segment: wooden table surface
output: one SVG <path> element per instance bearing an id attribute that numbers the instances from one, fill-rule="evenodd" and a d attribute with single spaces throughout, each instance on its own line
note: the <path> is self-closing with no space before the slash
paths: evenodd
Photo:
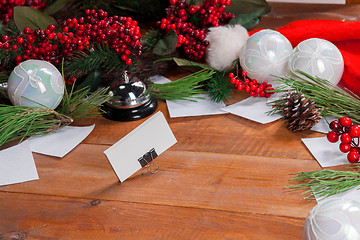
<path id="1" fill-rule="evenodd" d="M 101 117 L 79 121 L 77 125 L 84 126 L 96 123 L 94 131 L 77 147 L 62 159 L 33 153 L 40 180 L 0 187 L 0 239 L 300 239 L 305 218 L 316 204 L 315 200 L 304 200 L 299 192 L 291 192 L 283 187 L 289 185 L 290 173 L 322 169 L 300 140 L 305 137 L 319 137 L 325 135 L 310 131 L 294 133 L 286 129 L 281 121 L 263 125 L 231 114 L 209 116 L 178 118 L 170 118 L 165 102 L 160 100 L 158 110 L 163 112 L 178 142 L 156 159 L 161 169 L 155 174 L 151 174 L 147 169 L 141 170 L 123 183 L 119 182 L 103 152 L 112 145 L 142 123 L 145 119 L 133 122 L 114 122 Z M 317 5 L 313 6 L 273 4 L 273 12 L 261 20 L 259 27 L 275 28 L 297 19 L 318 18 L 358 20 L 359 6 L 335 6 Z M 249 96 L 245 93 L 234 93 L 229 105 Z M 178 78 L 183 72 L 172 72 L 167 76 L 173 80 Z"/>

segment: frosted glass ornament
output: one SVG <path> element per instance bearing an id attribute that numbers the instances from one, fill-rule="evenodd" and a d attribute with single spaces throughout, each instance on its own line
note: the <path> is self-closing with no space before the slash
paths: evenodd
<path id="1" fill-rule="evenodd" d="M 360 216 L 360 204 L 354 200 L 339 198 L 330 198 L 332 199 L 325 200 L 321 202 L 312 209 L 305 222 L 303 232 L 303 239 L 306 240 L 360 240 L 360 226 L 359 222 Z"/>
<path id="2" fill-rule="evenodd" d="M 344 61 L 341 53 L 337 47 L 332 43 L 326 40 L 317 38 L 310 38 L 298 44 L 298 46 L 294 49 L 289 61 L 289 70 L 295 73 L 296 70 L 300 70 L 315 77 L 319 77 L 327 80 L 336 85 L 340 80 L 342 76 L 344 69 Z"/>
<path id="3" fill-rule="evenodd" d="M 255 79 L 259 82 L 271 82 L 269 81 L 275 77 L 270 75 L 283 76 L 287 70 L 288 62 L 293 50 L 292 46 L 288 39 L 278 32 L 273 30 L 262 30 L 250 36 L 241 51 L 240 56 L 240 64 L 243 70 L 247 72 L 248 76 L 252 79 Z"/>
<path id="4" fill-rule="evenodd" d="M 13 105 L 28 106 L 42 106 L 38 104 L 44 105 L 49 108 L 54 109 L 58 106 L 62 99 L 65 85 L 61 74 L 56 67 L 47 61 L 35 60 L 31 59 L 23 62 L 16 66 L 9 77 L 8 82 L 8 95 Z M 33 100 L 31 101 L 27 100 L 26 98 Z"/>

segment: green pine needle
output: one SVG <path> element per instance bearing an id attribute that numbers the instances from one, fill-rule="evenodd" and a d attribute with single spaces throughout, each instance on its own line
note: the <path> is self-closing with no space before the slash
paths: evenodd
<path id="1" fill-rule="evenodd" d="M 350 92 L 349 93 L 345 91 L 328 81 L 327 80 L 312 76 L 298 70 L 298 74 L 291 73 L 290 76 L 278 77 L 274 80 L 284 84 L 275 90 L 277 92 L 285 92 L 296 91 L 303 94 L 304 97 L 312 99 L 317 104 L 317 108 L 321 109 L 321 114 L 323 117 L 332 116 L 340 117 L 345 116 L 350 117 L 355 123 L 360 123 L 360 98 L 356 95 Z M 280 99 L 271 103 L 276 107 L 268 114 L 272 114 L 280 112 L 279 106 L 283 100 Z"/>
<path id="2" fill-rule="evenodd" d="M 64 67 L 64 71 L 68 76 L 71 75 L 77 77 L 83 76 L 87 73 L 100 69 L 104 72 L 121 71 L 128 67 L 121 59 L 119 54 L 110 49 L 107 45 L 102 44 L 95 47 L 90 53 L 80 52 L 74 53 L 71 57 L 66 60 Z"/>
<path id="3" fill-rule="evenodd" d="M 227 101 L 230 99 L 230 95 L 232 92 L 232 85 L 229 80 L 228 82 L 225 78 L 225 72 L 216 72 L 212 78 L 208 81 L 207 82 L 206 87 L 207 85 L 208 92 L 211 98 L 211 100 L 216 102 Z"/>
<path id="4" fill-rule="evenodd" d="M 90 90 L 87 88 L 81 89 L 74 92 L 73 89 L 68 93 L 66 91 L 60 104 L 57 110 L 61 113 L 70 117 L 74 119 L 74 120 L 86 117 L 98 116 L 102 113 L 99 111 L 99 107 L 104 103 L 110 99 L 110 97 L 107 93 L 108 88 L 104 88 L 100 90 L 90 94 Z"/>
<path id="5" fill-rule="evenodd" d="M 16 106 L 12 106 L 0 104 L 0 146 L 5 143 L 16 139 L 20 139 L 20 141 L 26 137 L 37 135 L 42 135 L 53 131 L 63 126 L 70 124 L 73 120 L 70 118 L 55 111 L 51 109 L 40 107 Z"/>
<path id="6" fill-rule="evenodd" d="M 204 85 L 204 81 L 208 80 L 215 74 L 215 70 L 206 70 L 204 69 L 199 71 L 172 82 L 167 83 L 163 84 L 155 84 L 150 82 L 148 83 L 149 89 L 154 97 L 165 100 L 182 100 L 197 101 L 193 98 L 199 98 L 198 94 L 207 92 L 203 90 Z"/>
<path id="7" fill-rule="evenodd" d="M 292 181 L 297 181 L 302 183 L 295 185 L 286 187 L 293 190 L 302 190 L 306 198 L 314 198 L 315 196 L 320 198 L 324 198 L 338 194 L 347 191 L 356 187 L 360 185 L 360 172 L 358 171 L 360 167 L 359 165 L 354 165 L 352 166 L 358 170 L 356 171 L 344 171 L 328 170 L 324 170 L 305 172 L 295 173 L 296 177 L 289 180 Z"/>

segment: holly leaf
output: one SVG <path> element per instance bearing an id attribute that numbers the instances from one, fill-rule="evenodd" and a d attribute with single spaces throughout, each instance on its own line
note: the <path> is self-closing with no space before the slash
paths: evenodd
<path id="1" fill-rule="evenodd" d="M 185 59 L 183 59 L 174 57 L 172 58 L 178 66 L 183 67 L 197 67 L 199 68 L 212 70 L 214 69 L 206 65 L 195 62 Z"/>
<path id="2" fill-rule="evenodd" d="M 58 25 L 55 19 L 48 15 L 34 8 L 25 6 L 16 6 L 18 7 L 14 7 L 14 20 L 17 27 L 20 31 L 24 31 L 24 28 L 28 27 L 32 30 L 41 29 L 45 30 L 46 29 L 48 25 L 52 24 L 56 27 L 58 27 Z"/>
<path id="3" fill-rule="evenodd" d="M 178 40 L 177 34 L 176 34 L 174 30 L 170 30 L 163 38 L 158 41 L 153 49 L 153 53 L 157 55 L 166 55 L 171 53 L 175 51 Z"/>
<path id="4" fill-rule="evenodd" d="M 271 8 L 266 1 L 267 0 L 232 0 L 232 4 L 226 8 L 226 11 L 235 14 L 236 16 L 235 18 L 231 20 L 229 24 L 240 24 L 246 28 L 248 29 L 252 27 L 258 23 L 261 17 L 262 16 L 266 14 L 271 12 Z"/>
<path id="5" fill-rule="evenodd" d="M 61 10 L 69 3 L 71 3 L 76 1 L 78 0 L 56 0 L 53 4 L 49 5 L 44 11 L 44 13 L 51 15 L 56 13 Z"/>

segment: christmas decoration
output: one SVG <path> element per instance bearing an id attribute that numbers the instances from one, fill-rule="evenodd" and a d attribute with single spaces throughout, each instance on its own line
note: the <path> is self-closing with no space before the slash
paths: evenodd
<path id="1" fill-rule="evenodd" d="M 292 44 L 295 47 L 301 42 L 310 38 L 317 38 L 324 39 L 333 43 L 340 51 L 344 60 L 344 71 L 341 82 L 345 85 L 346 88 L 358 95 L 360 95 L 360 71 L 358 66 L 360 61 L 360 48 L 358 47 L 360 43 L 360 36 L 357 34 L 360 30 L 360 21 L 322 20 L 298 20 L 279 28 L 278 31 L 286 37 Z"/>
<path id="2" fill-rule="evenodd" d="M 8 80 L 8 94 L 13 105 L 24 106 L 45 106 L 51 109 L 55 109 L 59 104 L 64 93 L 64 81 L 61 74 L 56 67 L 55 67 L 50 63 L 46 61 L 36 60 L 29 60 L 19 64 L 19 65 L 15 67 Z"/>
<path id="3" fill-rule="evenodd" d="M 150 115 L 156 110 L 157 106 L 157 102 L 150 94 L 147 90 L 147 88 L 143 82 L 136 78 L 130 78 L 125 70 L 122 79 L 117 80 L 112 83 L 108 91 L 109 99 L 102 107 L 104 111 L 103 116 L 112 120 L 123 121 L 139 120 Z"/>
<path id="4" fill-rule="evenodd" d="M 360 239 L 360 225 L 358 224 L 358 220 L 360 217 L 360 206 L 359 202 L 353 200 L 341 198 L 333 198 L 321 202 L 312 209 L 305 222 L 303 232 L 303 240 L 327 240 L 350 239 Z"/>
<path id="5" fill-rule="evenodd" d="M 289 69 L 293 72 L 299 70 L 314 76 L 321 78 L 326 79 L 335 85 L 337 85 L 340 80 L 343 73 L 344 67 L 344 62 L 342 56 L 340 52 L 336 46 L 330 42 L 326 40 L 316 38 L 312 38 L 301 42 L 298 46 L 294 49 L 289 61 Z"/>
<path id="6" fill-rule="evenodd" d="M 255 79 L 251 80 L 248 76 L 247 72 L 243 71 L 242 72 L 241 76 L 239 76 L 239 72 L 238 65 L 236 65 L 236 70 L 235 74 L 232 72 L 229 73 L 230 82 L 235 85 L 235 86 L 239 91 L 244 90 L 250 93 L 250 96 L 257 97 L 259 97 L 257 96 L 269 98 L 273 93 L 274 95 L 274 88 L 272 88 L 272 85 L 265 82 L 264 82 L 260 84 Z"/>
<path id="7" fill-rule="evenodd" d="M 61 127 L 71 124 L 74 120 L 86 117 L 98 116 L 100 113 L 97 108 L 110 99 L 106 93 L 107 89 L 106 88 L 90 94 L 89 90 L 82 89 L 74 92 L 73 89 L 68 93 L 66 90 L 64 96 L 56 111 L 48 108 L 28 106 L 15 106 L 0 104 L 0 146 L 8 141 L 20 139 L 20 141 L 27 137 L 46 134 L 56 130 Z"/>
<path id="8" fill-rule="evenodd" d="M 291 92 L 286 95 L 283 99 L 282 103 L 278 107 L 281 112 L 282 118 L 285 122 L 289 130 L 296 131 L 308 130 L 320 121 L 321 117 L 320 113 L 321 111 L 316 107 L 316 103 L 310 98 L 306 98 L 300 93 L 295 92 Z"/>
<path id="9" fill-rule="evenodd" d="M 359 152 L 360 148 L 359 143 L 360 145 L 360 125 L 354 125 L 351 119 L 347 117 L 342 117 L 337 120 L 332 121 L 329 126 L 332 131 L 328 132 L 327 138 L 330 142 L 334 143 L 338 142 L 340 136 L 341 142 L 339 146 L 341 152 L 347 153 L 347 158 L 350 163 L 355 163 L 359 161 L 360 154 Z"/>
<path id="10" fill-rule="evenodd" d="M 220 23 L 227 23 L 235 16 L 231 13 L 224 12 L 225 8 L 231 4 L 231 0 L 206 0 L 196 3 L 189 3 L 185 0 L 170 0 L 170 7 L 166 9 L 166 17 L 161 19 L 161 20 L 158 24 L 161 30 L 167 33 L 171 30 L 174 30 L 178 37 L 177 48 L 182 47 L 184 52 L 188 58 L 192 60 L 196 59 L 201 61 L 204 57 L 205 51 L 209 43 L 206 39 L 206 28 L 214 26 L 214 27 L 218 27 Z"/>
<path id="11" fill-rule="evenodd" d="M 316 105 L 323 117 L 330 116 L 335 116 L 339 117 L 346 116 L 350 117 L 355 123 L 360 123 L 360 116 L 358 110 L 360 107 L 360 99 L 352 93 L 348 93 L 325 79 L 318 78 L 297 70 L 296 74 L 290 72 L 289 76 L 278 77 L 273 80 L 283 84 L 275 89 L 275 92 L 290 92 L 294 91 L 302 94 L 306 98 L 310 98 Z M 280 107 L 284 101 L 283 98 L 272 102 L 274 109 L 268 114 L 281 113 Z"/>
<path id="12" fill-rule="evenodd" d="M 212 67 L 217 70 L 221 71 L 229 69 L 232 65 L 234 60 L 237 60 L 240 54 L 240 51 L 248 38 L 248 33 L 246 29 L 240 25 L 228 25 L 226 26 L 214 27 L 210 28 L 208 33 L 206 39 L 209 43 L 209 45 L 206 50 L 207 55 L 206 62 Z"/>
<path id="13" fill-rule="evenodd" d="M 286 73 L 288 61 L 293 49 L 290 42 L 282 35 L 278 32 L 271 30 L 262 30 L 250 36 L 243 48 L 240 54 L 240 63 L 243 70 L 247 72 L 249 77 L 252 79 L 256 79 L 259 83 L 265 82 L 269 83 L 273 75 L 278 76 L 282 76 Z"/>
<path id="14" fill-rule="evenodd" d="M 0 15 L 0 21 L 4 23 L 5 24 L 11 20 L 12 18 L 13 20 L 13 15 L 14 7 L 17 6 L 29 6 L 36 9 L 40 10 L 44 8 L 46 5 L 46 1 L 38 0 L 3 0 L 2 2 L 1 0 Z"/>
<path id="15" fill-rule="evenodd" d="M 341 193 L 345 192 L 356 187 L 360 185 L 360 178 L 359 165 L 350 165 L 356 171 L 348 171 L 324 170 L 314 171 L 295 173 L 296 176 L 289 181 L 301 182 L 301 183 L 287 187 L 290 189 L 295 190 L 303 190 L 306 198 L 314 198 L 315 194 L 319 198 L 324 198 L 332 196 Z"/>

